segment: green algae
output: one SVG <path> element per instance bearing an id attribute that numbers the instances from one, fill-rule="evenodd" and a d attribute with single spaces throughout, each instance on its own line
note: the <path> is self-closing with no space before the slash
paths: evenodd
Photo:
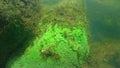
<path id="1" fill-rule="evenodd" d="M 40 18 L 39 27 L 40 28 L 36 29 L 38 35 L 35 40 L 34 38 L 33 44 L 30 44 L 29 46 L 21 57 L 17 58 L 14 59 L 16 60 L 12 60 L 8 63 L 7 67 L 14 68 L 72 68 L 80 68 L 82 64 L 83 63 L 85 62 L 88 56 L 89 52 L 89 48 L 87 40 L 86 27 L 86 22 L 84 18 L 85 18 L 83 9 L 81 9 L 81 7 L 77 2 L 82 0 L 70 1 L 65 0 L 57 5 L 53 6 L 50 8 L 46 8 L 43 10 L 41 11 L 44 11 Z"/>
<path id="2" fill-rule="evenodd" d="M 87 57 L 89 52 L 89 48 L 87 44 L 87 40 L 85 31 L 86 31 L 85 29 L 83 33 L 80 29 L 77 29 L 79 28 L 73 30 L 72 32 L 71 30 L 67 28 L 63 28 L 57 25 L 57 24 L 53 27 L 50 26 L 46 32 L 41 38 L 37 37 L 36 41 L 35 39 L 33 46 L 32 44 L 32 47 L 27 48 L 27 51 L 25 51 L 25 54 L 20 58 L 16 61 L 15 61 L 11 67 L 12 68 L 20 68 L 22 64 L 22 68 L 28 67 L 31 68 L 35 67 L 39 68 L 43 67 L 41 68 L 48 68 L 46 67 L 53 68 L 59 68 L 70 67 L 72 66 L 73 68 L 82 64 L 82 63 Z M 67 34 L 67 37 L 64 36 L 65 29 L 71 32 L 65 34 Z M 74 35 L 72 36 L 76 39 L 74 39 L 68 36 Z M 37 66 L 31 66 L 35 64 Z M 81 35 L 82 34 L 84 35 Z M 79 36 L 81 37 L 78 37 Z"/>
<path id="3" fill-rule="evenodd" d="M 20 56 L 28 46 L 31 41 L 36 35 L 36 30 L 38 23 L 38 21 L 40 16 L 41 8 L 39 0 L 29 1 L 26 3 L 26 0 L 0 0 L 0 68 L 5 68 L 6 65 L 10 58 L 14 53 L 17 57 L 18 55 Z"/>

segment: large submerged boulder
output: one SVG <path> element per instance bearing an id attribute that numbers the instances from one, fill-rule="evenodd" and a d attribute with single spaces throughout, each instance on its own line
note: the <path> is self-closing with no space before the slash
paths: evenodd
<path id="1" fill-rule="evenodd" d="M 19 49 L 22 52 L 26 46 L 23 44 L 27 44 L 29 40 L 31 40 L 35 35 L 35 30 L 37 27 L 40 16 L 40 12 L 41 8 L 40 1 L 38 0 L 0 0 L 0 68 L 4 68 L 5 65 L 10 56 L 14 54 L 18 54 Z"/>
<path id="2" fill-rule="evenodd" d="M 45 4 L 44 7 L 44 9 L 42 15 L 40 19 L 39 26 L 39 34 L 33 42 L 33 44 L 26 49 L 23 55 L 15 60 L 10 60 L 7 66 L 13 68 L 81 68 L 83 63 L 86 61 L 89 53 L 89 47 L 87 42 L 86 25 L 85 12 L 83 8 L 83 0 L 61 0 L 61 1 L 56 3 L 56 4 L 49 6 Z M 50 0 L 53 1 L 55 0 Z"/>

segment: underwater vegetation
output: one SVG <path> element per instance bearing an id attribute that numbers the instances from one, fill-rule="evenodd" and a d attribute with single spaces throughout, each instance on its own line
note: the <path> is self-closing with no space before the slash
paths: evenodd
<path id="1" fill-rule="evenodd" d="M 5 66 L 10 57 L 14 54 L 19 54 L 18 51 L 22 54 L 22 50 L 23 52 L 24 50 L 27 46 L 31 39 L 36 35 L 35 33 L 36 31 L 34 30 L 38 27 L 37 26 L 39 20 L 41 7 L 39 0 L 30 1 L 22 0 L 0 0 L 0 68 L 5 68 Z"/>
<path id="2" fill-rule="evenodd" d="M 83 62 L 84 63 L 86 61 L 89 54 L 89 47 L 87 42 L 86 29 L 86 22 L 84 14 L 84 10 L 80 7 L 81 5 L 77 2 L 83 0 L 70 0 L 72 1 L 66 0 L 64 0 L 51 7 L 47 7 L 46 5 L 42 5 L 42 13 L 39 19 L 38 29 L 35 29 L 38 31 L 37 34 L 38 35 L 32 42 L 29 46 L 24 52 L 24 54 L 20 57 L 16 59 L 18 60 L 13 60 L 11 59 L 8 64 L 7 67 L 14 68 L 34 68 L 32 67 L 39 68 L 71 68 L 69 67 L 76 68 L 80 68 Z"/>
<path id="3" fill-rule="evenodd" d="M 40 50 L 40 53 L 43 59 L 51 58 L 57 60 L 59 60 L 60 59 L 60 55 L 59 54 L 54 52 L 54 51 L 51 50 L 51 48 L 48 48 L 44 50 Z"/>
<path id="4" fill-rule="evenodd" d="M 96 41 L 89 42 L 90 48 L 91 48 L 90 51 L 88 58 L 85 64 L 83 64 L 82 68 L 120 68 L 120 63 L 119 65 L 120 61 L 120 56 L 119 58 L 120 54 L 119 55 L 120 51 L 119 53 L 120 47 L 119 39 L 118 41 L 114 40 L 115 41 L 111 40 L 107 39 L 108 40 L 104 40 L 104 38 L 102 39 L 105 41 L 94 42 Z"/>
<path id="5" fill-rule="evenodd" d="M 116 68 L 119 68 L 120 66 L 119 62 L 120 64 L 120 53 L 119 52 L 115 52 L 117 53 L 113 53 L 115 54 L 110 58 L 111 59 L 107 62 L 112 65 Z"/>
<path id="6" fill-rule="evenodd" d="M 119 15 L 120 8 L 119 3 L 120 0 L 0 0 L 0 68 L 120 68 L 120 51 L 119 53 L 120 47 L 120 28 L 119 30 L 120 22 L 119 24 L 120 18 L 119 20 L 120 14 Z M 86 35 L 88 34 L 89 36 Z"/>

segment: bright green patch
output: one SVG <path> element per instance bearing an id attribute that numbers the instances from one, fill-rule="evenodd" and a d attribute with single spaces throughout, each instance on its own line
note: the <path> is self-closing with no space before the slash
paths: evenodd
<path id="1" fill-rule="evenodd" d="M 24 55 L 16 61 L 14 63 L 12 66 L 12 68 L 27 68 L 25 67 L 30 68 L 70 68 L 70 67 L 74 68 L 78 67 L 79 68 L 81 64 L 87 57 L 89 52 L 89 48 L 87 44 L 86 31 L 86 29 L 84 28 L 77 27 L 73 27 L 73 29 L 66 28 L 62 28 L 64 27 L 58 25 L 57 23 L 56 25 L 52 26 L 53 25 L 49 25 L 49 27 L 45 33 L 41 38 L 37 37 L 36 40 L 35 40 L 33 45 L 30 45 L 34 47 L 30 47 L 26 50 Z"/>
<path id="2" fill-rule="evenodd" d="M 85 18 L 83 10 L 80 6 L 77 1 L 79 0 L 77 0 L 73 1 L 63 0 L 64 1 L 60 3 L 54 7 L 45 9 L 40 20 L 38 32 L 39 36 L 33 41 L 33 44 L 32 44 L 27 48 L 25 52 L 21 57 L 14 61 L 12 62 L 14 62 L 11 66 L 11 68 L 80 68 L 82 63 L 87 59 L 89 51 L 89 47 L 87 41 L 86 29 Z M 81 1 L 83 0 L 80 0 Z"/>

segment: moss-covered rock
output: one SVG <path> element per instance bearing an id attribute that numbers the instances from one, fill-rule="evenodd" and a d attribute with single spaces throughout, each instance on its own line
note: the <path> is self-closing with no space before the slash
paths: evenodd
<path id="1" fill-rule="evenodd" d="M 28 44 L 26 43 L 33 38 L 36 34 L 35 33 L 36 31 L 35 30 L 37 27 L 40 16 L 40 9 L 41 11 L 40 1 L 38 0 L 31 1 L 21 0 L 0 0 L 0 68 L 4 68 L 5 65 L 10 56 L 14 54 L 19 54 L 18 52 L 20 49 L 20 52 L 24 51 L 24 48 L 28 46 L 24 45 L 24 44 Z"/>
<path id="2" fill-rule="evenodd" d="M 33 44 L 27 48 L 23 55 L 19 58 L 16 59 L 18 60 L 12 60 L 8 63 L 8 67 L 15 68 L 80 68 L 82 63 L 87 59 L 89 52 L 89 47 L 87 42 L 86 27 L 86 22 L 84 13 L 85 13 L 81 7 L 81 6 L 78 1 L 82 2 L 81 1 L 83 0 L 70 0 L 72 1 L 66 0 L 61 1 L 61 2 L 54 6 L 53 5 L 48 7 L 45 6 L 43 11 L 44 11 L 40 19 L 39 26 L 39 33 L 38 31 L 39 36 L 33 41 Z"/>

